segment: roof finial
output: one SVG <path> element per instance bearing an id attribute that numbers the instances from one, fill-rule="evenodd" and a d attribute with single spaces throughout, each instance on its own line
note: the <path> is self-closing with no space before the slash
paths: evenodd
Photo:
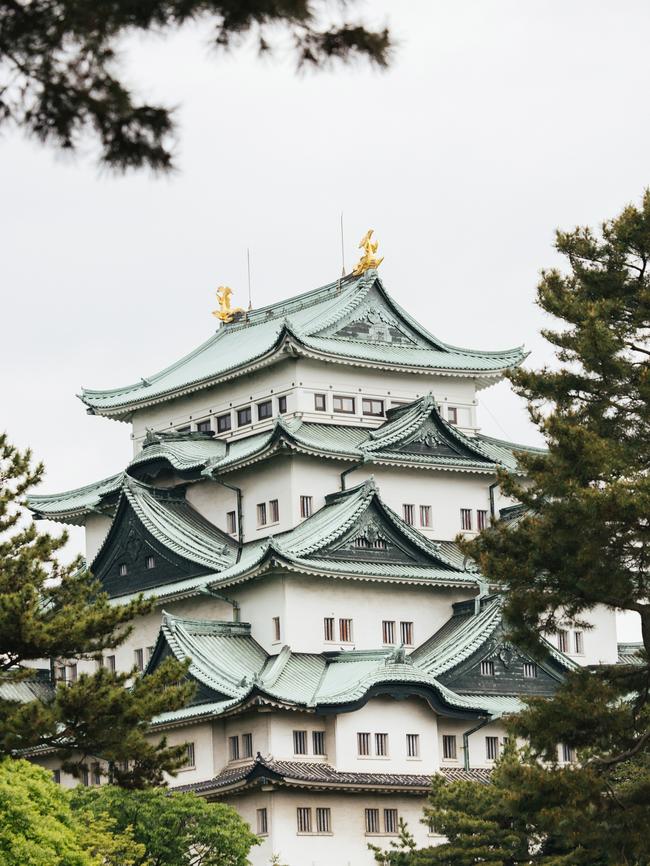
<path id="1" fill-rule="evenodd" d="M 227 286 L 220 286 L 216 291 L 216 295 L 220 308 L 211 313 L 222 322 L 227 323 L 232 321 L 236 315 L 244 312 L 243 308 L 231 308 L 230 300 L 233 290 Z"/>
<path id="2" fill-rule="evenodd" d="M 370 228 L 359 244 L 359 248 L 365 250 L 362 256 L 352 272 L 353 276 L 358 276 L 371 269 L 377 269 L 385 257 L 377 258 L 376 254 L 378 247 L 378 242 L 373 243 L 371 239 L 373 234 L 374 230 Z"/>

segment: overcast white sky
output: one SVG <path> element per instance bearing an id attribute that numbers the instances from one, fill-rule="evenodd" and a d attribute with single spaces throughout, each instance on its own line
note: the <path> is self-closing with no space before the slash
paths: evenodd
<path id="1" fill-rule="evenodd" d="M 2 288 L 1 425 L 19 446 L 30 445 L 48 467 L 43 493 L 77 486 L 122 469 L 131 452 L 128 425 L 86 415 L 75 395 L 81 386 L 111 388 L 156 371 L 207 338 L 214 329 L 214 288 L 226 282 L 246 301 L 246 247 L 251 247 L 254 307 L 330 282 L 340 273 L 339 213 L 344 212 L 347 265 L 354 263 L 359 237 L 372 226 L 386 259 L 380 271 L 391 294 L 435 334 L 452 343 L 491 350 L 525 343 L 536 366 L 550 358 L 539 332 L 544 320 L 532 301 L 540 268 L 558 263 L 552 247 L 554 228 L 598 223 L 639 197 L 650 180 L 650 114 L 648 110 L 650 6 L 646 0 L 378 0 L 355 7 L 369 23 L 389 25 L 398 44 L 391 70 L 382 73 L 360 66 L 300 76 L 289 59 L 259 61 L 249 49 L 223 57 L 210 50 L 207 28 L 192 27 L 173 37 L 128 42 L 124 49 L 125 68 L 143 96 L 178 106 L 177 174 L 163 179 L 139 173 L 117 178 L 98 171 L 91 151 L 71 160 L 7 131 L 0 141 L 0 282 Z M 518 400 L 502 384 L 482 393 L 481 425 L 487 433 L 526 442 L 538 441 Z"/>

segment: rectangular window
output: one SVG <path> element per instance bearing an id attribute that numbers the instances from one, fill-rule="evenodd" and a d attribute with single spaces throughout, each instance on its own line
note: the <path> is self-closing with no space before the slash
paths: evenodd
<path id="1" fill-rule="evenodd" d="M 584 654 L 584 649 L 583 634 L 581 631 L 574 631 L 574 653 L 580 655 Z"/>
<path id="2" fill-rule="evenodd" d="M 240 750 L 239 737 L 235 735 L 228 738 L 229 750 L 229 758 L 232 762 L 232 760 L 238 760 L 240 757 Z"/>
<path id="3" fill-rule="evenodd" d="M 268 814 L 266 808 L 261 808 L 256 810 L 257 820 L 257 835 L 268 835 Z"/>
<path id="4" fill-rule="evenodd" d="M 400 635 L 402 644 L 406 646 L 413 646 L 413 622 L 409 622 L 401 621 L 400 624 Z"/>
<path id="5" fill-rule="evenodd" d="M 362 401 L 362 414 L 368 416 L 383 417 L 384 413 L 384 401 L 382 400 L 363 398 Z"/>
<path id="6" fill-rule="evenodd" d="M 324 640 L 328 642 L 334 641 L 334 617 L 327 617 L 323 619 L 324 627 Z"/>
<path id="7" fill-rule="evenodd" d="M 486 750 L 486 759 L 492 761 L 497 760 L 499 752 L 499 741 L 498 737 L 492 736 L 488 736 L 485 738 Z"/>
<path id="8" fill-rule="evenodd" d="M 297 833 L 312 833 L 312 812 L 311 808 L 303 807 L 297 807 Z"/>
<path id="9" fill-rule="evenodd" d="M 188 768 L 195 767 L 195 744 L 192 742 L 186 744 L 186 758 L 184 766 Z"/>
<path id="10" fill-rule="evenodd" d="M 238 427 L 241 427 L 250 424 L 252 419 L 251 408 L 250 406 L 237 410 L 237 423 Z"/>
<path id="11" fill-rule="evenodd" d="M 366 808 L 365 811 L 365 830 L 366 834 L 379 834 L 379 810 Z"/>
<path id="12" fill-rule="evenodd" d="M 273 617 L 272 621 L 273 637 L 274 641 L 280 641 L 281 637 L 280 617 Z"/>
<path id="13" fill-rule="evenodd" d="M 338 413 L 353 414 L 355 413 L 355 398 L 336 395 L 333 396 L 333 411 Z"/>
<path id="14" fill-rule="evenodd" d="M 326 754 L 325 743 L 325 731 L 313 731 L 312 735 L 313 755 L 319 755 L 323 756 Z"/>
<path id="15" fill-rule="evenodd" d="M 357 742 L 358 756 L 370 756 L 370 733 L 366 732 L 357 733 Z"/>
<path id="16" fill-rule="evenodd" d="M 83 765 L 80 769 L 80 776 L 82 785 L 87 786 L 89 785 L 89 771 L 87 765 Z"/>
<path id="17" fill-rule="evenodd" d="M 121 563 L 119 566 L 119 575 L 122 576 L 126 576 L 128 573 L 128 568 L 126 564 L 127 563 Z"/>
<path id="18" fill-rule="evenodd" d="M 76 682 L 78 677 L 78 668 L 76 663 L 73 663 L 67 666 L 67 676 L 66 678 L 68 682 Z"/>
<path id="19" fill-rule="evenodd" d="M 384 832 L 387 834 L 397 834 L 398 830 L 398 813 L 397 809 L 384 809 Z"/>
<path id="20" fill-rule="evenodd" d="M 487 510 L 477 510 L 477 529 L 480 531 L 486 529 L 488 524 L 488 514 Z"/>
<path id="21" fill-rule="evenodd" d="M 457 740 L 456 735 L 449 735 L 445 734 L 442 738 L 443 752 L 443 759 L 450 760 L 457 760 Z"/>
<path id="22" fill-rule="evenodd" d="M 461 524 L 461 529 L 467 531 L 472 531 L 472 513 L 471 509 L 465 508 L 460 508 Z"/>
<path id="23" fill-rule="evenodd" d="M 146 658 L 148 662 L 151 658 L 153 654 L 155 647 L 156 646 L 148 646 L 146 649 Z"/>
<path id="24" fill-rule="evenodd" d="M 232 425 L 231 413 L 229 412 L 216 417 L 216 421 L 217 425 L 217 432 L 220 433 L 226 432 L 230 430 Z"/>
<path id="25" fill-rule="evenodd" d="M 211 424 L 210 420 L 204 420 L 197 423 L 197 432 L 211 432 Z"/>
<path id="26" fill-rule="evenodd" d="M 494 676 L 494 662 L 491 660 L 485 660 L 481 662 L 480 670 L 482 676 Z"/>
<path id="27" fill-rule="evenodd" d="M 278 397 L 278 413 L 283 414 L 287 412 L 287 398 L 285 395 Z"/>
<path id="28" fill-rule="evenodd" d="M 403 504 L 403 516 L 404 522 L 411 526 L 415 525 L 415 506 L 411 504 Z"/>
<path id="29" fill-rule="evenodd" d="M 145 562 L 146 567 L 149 571 L 155 568 L 155 557 L 152 555 L 150 555 L 146 557 Z"/>
<path id="30" fill-rule="evenodd" d="M 116 669 L 116 659 L 115 655 L 106 656 L 104 661 L 106 669 L 110 672 L 114 673 Z"/>
<path id="31" fill-rule="evenodd" d="M 331 809 L 328 807 L 316 807 L 316 833 L 328 834 L 331 833 Z"/>
<path id="32" fill-rule="evenodd" d="M 242 757 L 249 758 L 253 756 L 253 742 L 251 733 L 243 733 L 242 736 Z"/>
<path id="33" fill-rule="evenodd" d="M 271 523 L 275 523 L 279 522 L 279 503 L 277 499 L 269 501 L 270 521 Z"/>
<path id="34" fill-rule="evenodd" d="M 299 755 L 307 754 L 307 731 L 303 730 L 293 730 L 293 742 L 294 754 Z"/>
<path id="35" fill-rule="evenodd" d="M 423 528 L 429 528 L 432 526 L 431 511 L 431 506 L 427 505 L 420 505 L 420 523 Z"/>
<path id="36" fill-rule="evenodd" d="M 98 786 L 101 784 L 101 769 L 99 763 L 96 762 L 92 764 L 92 784 Z"/>
<path id="37" fill-rule="evenodd" d="M 388 756 L 388 733 L 375 733 L 375 753 L 377 756 L 386 757 Z"/>
<path id="38" fill-rule="evenodd" d="M 344 619 L 339 619 L 339 638 L 341 642 L 348 643 L 352 642 L 352 619 L 346 618 Z"/>
<path id="39" fill-rule="evenodd" d="M 382 639 L 384 644 L 390 645 L 394 645 L 395 641 L 395 621 L 382 621 Z"/>
<path id="40" fill-rule="evenodd" d="M 313 500 L 312 496 L 300 496 L 300 514 L 301 518 L 306 518 L 311 516 L 312 512 L 313 504 Z"/>
<path id="41" fill-rule="evenodd" d="M 144 652 L 142 648 L 134 649 L 134 662 L 136 667 L 138 671 L 144 671 Z"/>
<path id="42" fill-rule="evenodd" d="M 419 734 L 406 734 L 407 757 L 414 758 L 419 757 Z"/>
<path id="43" fill-rule="evenodd" d="M 314 407 L 315 411 L 326 411 L 326 395 L 318 393 L 319 394 L 314 394 Z"/>
<path id="44" fill-rule="evenodd" d="M 237 534 L 237 519 L 235 511 L 229 511 L 226 516 L 227 530 L 229 534 Z"/>
<path id="45" fill-rule="evenodd" d="M 537 678 L 537 664 L 530 662 L 525 662 L 523 666 L 523 673 L 525 678 Z"/>
<path id="46" fill-rule="evenodd" d="M 458 411 L 456 407 L 449 406 L 447 409 L 447 419 L 450 424 L 456 425 L 458 422 Z"/>
<path id="47" fill-rule="evenodd" d="M 563 762 L 567 763 L 571 763 L 575 762 L 575 748 L 564 744 L 562 746 L 562 758 Z"/>
<path id="48" fill-rule="evenodd" d="M 557 633 L 558 647 L 561 652 L 565 653 L 569 653 L 569 645 L 568 632 L 565 630 L 559 630 Z"/>
<path id="49" fill-rule="evenodd" d="M 257 412 L 258 420 L 264 420 L 272 417 L 272 400 L 268 400 L 257 404 Z"/>
<path id="50" fill-rule="evenodd" d="M 263 526 L 267 524 L 267 510 L 266 503 L 258 503 L 257 506 L 257 522 L 258 526 Z"/>

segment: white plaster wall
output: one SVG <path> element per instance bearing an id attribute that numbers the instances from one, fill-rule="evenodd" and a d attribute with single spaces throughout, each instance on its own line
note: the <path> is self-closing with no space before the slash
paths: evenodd
<path id="1" fill-rule="evenodd" d="M 569 651 L 567 655 L 575 662 L 583 666 L 594 664 L 615 664 L 618 657 L 616 619 L 616 612 L 599 604 L 591 610 L 579 615 L 578 619 L 591 625 L 591 628 L 584 628 L 567 621 L 562 624 L 569 634 Z M 584 653 L 575 654 L 574 631 L 581 631 L 583 635 Z M 558 646 L 558 634 L 551 634 L 546 636 L 554 646 Z"/>
<path id="2" fill-rule="evenodd" d="M 476 720 L 460 720 L 440 717 L 438 721 L 438 745 L 441 767 L 464 768 L 463 733 L 474 728 L 480 723 Z M 508 734 L 505 726 L 502 722 L 496 721 L 481 728 L 469 736 L 469 768 L 492 768 L 495 762 L 487 759 L 485 737 L 494 736 L 498 737 L 501 745 Z M 443 743 L 442 738 L 444 734 L 456 735 L 457 756 L 455 760 L 443 758 Z"/>
<path id="3" fill-rule="evenodd" d="M 253 637 L 269 654 L 278 654 L 286 641 L 286 631 L 287 625 L 285 591 L 285 578 L 279 574 L 270 576 L 239 585 L 228 590 L 229 597 L 238 601 L 240 605 L 240 617 L 241 621 L 250 623 Z M 275 641 L 272 621 L 275 616 L 280 617 L 281 632 L 279 641 Z"/>
<path id="4" fill-rule="evenodd" d="M 476 594 L 475 588 L 455 590 L 434 587 L 412 586 L 376 582 L 313 577 L 305 578 L 293 574 L 285 577 L 285 605 L 283 642 L 289 644 L 294 652 L 320 652 L 342 649 L 374 649 L 382 647 L 382 620 L 396 621 L 396 641 L 399 645 L 400 621 L 414 622 L 414 647 L 422 643 L 436 631 L 452 614 L 451 604 L 472 597 Z M 353 618 L 353 644 L 342 645 L 338 639 L 338 618 Z M 335 641 L 325 643 L 323 621 L 325 617 L 335 617 Z M 271 611 L 262 611 L 266 619 L 271 616 Z M 257 623 L 253 627 L 256 636 Z"/>
<path id="5" fill-rule="evenodd" d="M 175 777 L 165 774 L 165 780 L 173 787 L 184 785 L 207 780 L 213 777 L 220 768 L 216 767 L 214 761 L 213 736 L 213 729 L 210 721 L 167 730 L 155 732 L 149 739 L 153 742 L 157 742 L 163 733 L 169 746 L 174 746 L 193 742 L 195 753 L 195 763 L 193 767 L 182 768 Z"/>
<path id="6" fill-rule="evenodd" d="M 353 712 L 339 714 L 336 718 L 337 769 L 341 771 L 360 772 L 421 774 L 433 773 L 439 766 L 437 716 L 423 699 L 414 697 L 398 701 L 389 697 L 378 697 L 370 700 L 359 709 Z M 373 756 L 363 757 L 358 756 L 357 737 L 358 732 L 369 732 L 371 736 L 371 746 L 374 754 L 374 733 L 388 733 L 388 757 Z M 420 758 L 408 758 L 406 752 L 406 734 L 418 734 L 420 742 Z"/>
<path id="7" fill-rule="evenodd" d="M 86 559 L 88 563 L 91 563 L 101 546 L 112 524 L 112 518 L 108 516 L 96 514 L 91 514 L 86 518 L 85 525 L 85 543 Z"/>
<path id="8" fill-rule="evenodd" d="M 227 533 L 227 523 L 226 516 L 228 512 L 233 511 L 237 513 L 238 506 L 236 492 L 231 490 L 216 482 L 208 479 L 188 485 L 186 493 L 186 499 L 193 507 L 209 521 Z M 232 537 L 237 538 L 236 532 Z M 225 482 L 230 483 L 227 477 Z"/>

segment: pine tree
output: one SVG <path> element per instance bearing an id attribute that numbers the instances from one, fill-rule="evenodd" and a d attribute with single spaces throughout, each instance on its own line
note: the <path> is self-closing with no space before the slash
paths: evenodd
<path id="1" fill-rule="evenodd" d="M 172 169 L 173 111 L 163 106 L 139 103 L 117 72 L 118 46 L 128 34 L 169 33 L 189 22 L 203 20 L 212 25 L 214 46 L 223 49 L 233 48 L 249 35 L 256 38 L 260 53 L 269 54 L 272 50 L 271 33 L 284 30 L 300 67 L 318 67 L 337 60 L 346 61 L 364 57 L 377 66 L 386 66 L 391 45 L 387 29 L 372 30 L 348 19 L 340 22 L 336 3 L 317 3 L 312 0 L 250 0 L 244 3 L 225 0 L 114 0 L 110 2 L 80 3 L 73 0 L 0 0 L 0 122 L 11 122 L 40 140 L 73 151 L 90 135 L 100 141 L 102 165 L 121 170 L 145 166 L 160 171 Z M 332 11 L 329 25 L 325 13 Z"/>
<path id="2" fill-rule="evenodd" d="M 65 760 L 65 768 L 77 774 L 89 757 L 109 767 L 114 780 L 126 786 L 137 786 L 161 780 L 163 770 L 175 770 L 183 759 L 183 747 L 167 748 L 165 741 L 151 742 L 146 735 L 149 721 L 158 713 L 182 707 L 191 693 L 190 685 L 180 684 L 186 668 L 172 659 L 161 665 L 153 675 L 135 679 L 131 688 L 125 688 L 136 672 L 117 673 L 101 668 L 92 674 L 82 674 L 75 683 L 59 684 L 51 700 L 19 700 L 14 687 L 22 687 L 47 660 L 98 660 L 103 650 L 119 645 L 130 633 L 132 619 L 149 611 L 150 604 L 140 599 L 114 607 L 80 559 L 62 566 L 56 556 L 68 539 L 65 533 L 58 537 L 38 531 L 24 510 L 26 492 L 42 478 L 43 465 L 33 465 L 30 451 L 20 452 L 0 434 L 0 755 L 17 755 L 21 750 L 42 746 L 53 748 Z"/>

